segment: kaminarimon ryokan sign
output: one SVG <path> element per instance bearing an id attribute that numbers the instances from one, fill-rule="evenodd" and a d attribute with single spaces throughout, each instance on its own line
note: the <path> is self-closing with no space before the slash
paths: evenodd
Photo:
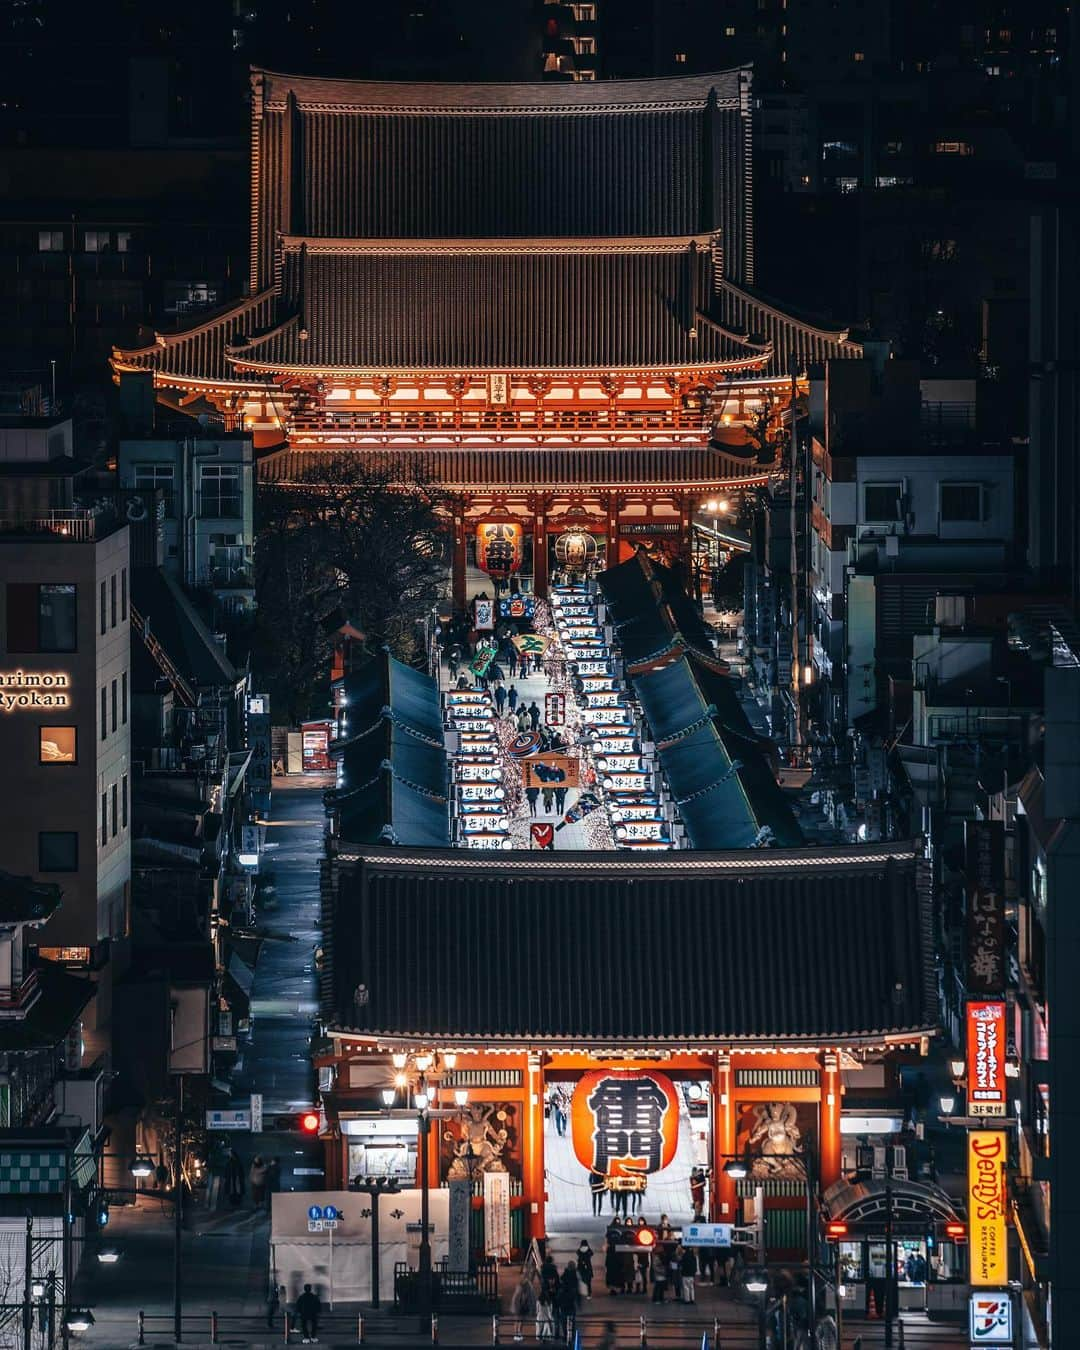
<path id="1" fill-rule="evenodd" d="M 39 672 L 17 669 L 12 671 L 0 670 L 0 712 L 7 713 L 18 711 L 41 709 L 62 709 L 71 707 L 70 678 L 66 672 L 52 671 Z"/>

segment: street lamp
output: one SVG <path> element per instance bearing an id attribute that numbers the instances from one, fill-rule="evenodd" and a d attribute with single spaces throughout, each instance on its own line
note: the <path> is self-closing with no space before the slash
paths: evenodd
<path id="1" fill-rule="evenodd" d="M 939 1099 L 940 1108 L 943 1115 L 948 1116 L 952 1114 L 956 1105 L 956 1097 L 952 1094 L 942 1094 Z"/>
<path id="2" fill-rule="evenodd" d="M 752 1274 L 744 1283 L 745 1290 L 758 1300 L 758 1318 L 759 1344 L 760 1350 L 766 1350 L 767 1342 L 766 1325 L 767 1296 L 769 1285 L 767 1277 L 763 1274 Z"/>
<path id="3" fill-rule="evenodd" d="M 97 1259 L 100 1264 L 107 1265 L 116 1264 L 120 1259 L 121 1254 L 116 1248 L 106 1248 L 101 1250 L 97 1254 Z"/>
<path id="4" fill-rule="evenodd" d="M 131 1163 L 129 1169 L 132 1176 L 139 1179 L 147 1179 L 155 1173 L 155 1166 L 152 1159 L 148 1155 L 142 1154 L 135 1157 Z"/>

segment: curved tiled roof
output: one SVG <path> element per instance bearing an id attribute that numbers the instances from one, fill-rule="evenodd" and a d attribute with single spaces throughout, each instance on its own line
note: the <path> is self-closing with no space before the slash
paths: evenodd
<path id="1" fill-rule="evenodd" d="M 867 847 L 666 855 L 656 863 L 609 854 L 547 856 L 514 852 L 483 858 L 442 851 L 364 849 L 331 863 L 334 922 L 331 967 L 323 981 L 324 1016 L 355 1034 L 521 1045 L 643 1045 L 850 1043 L 934 1031 L 938 1021 L 929 895 L 911 844 Z M 692 934 L 677 962 L 657 962 L 656 952 L 670 949 L 673 934 Z"/>

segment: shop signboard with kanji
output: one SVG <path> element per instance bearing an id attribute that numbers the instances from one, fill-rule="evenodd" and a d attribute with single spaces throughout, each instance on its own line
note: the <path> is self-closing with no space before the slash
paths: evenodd
<path id="1" fill-rule="evenodd" d="M 1007 1157 L 1007 1136 L 1004 1130 L 973 1130 L 968 1133 L 968 1182 L 970 1257 L 970 1284 L 981 1288 L 1006 1286 L 1008 1281 L 1008 1261 L 1007 1257 L 1005 1169 Z"/>
<path id="2" fill-rule="evenodd" d="M 548 691 L 544 697 L 544 720 L 547 726 L 560 727 L 565 724 L 566 716 L 566 704 L 565 695 L 556 691 Z"/>
<path id="3" fill-rule="evenodd" d="M 965 825 L 966 959 L 966 983 L 969 994 L 986 997 L 1004 994 L 1006 984 L 1004 861 L 1004 829 L 1002 821 L 967 821 Z"/>
<path id="4" fill-rule="evenodd" d="M 968 1001 L 966 1008 L 967 1111 L 970 1116 L 1004 1116 L 1007 1110 L 1005 1065 L 1006 1041 L 1006 1004 L 1001 1000 Z"/>

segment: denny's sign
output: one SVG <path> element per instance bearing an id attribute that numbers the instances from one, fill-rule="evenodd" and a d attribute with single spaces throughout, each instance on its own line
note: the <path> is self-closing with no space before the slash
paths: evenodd
<path id="1" fill-rule="evenodd" d="M 70 680 L 67 673 L 54 671 L 39 672 L 18 669 L 11 671 L 0 670 L 0 712 L 7 713 L 18 711 L 41 709 L 61 709 L 70 707 Z"/>
<path id="2" fill-rule="evenodd" d="M 970 1261 L 970 1284 L 979 1287 L 1005 1287 L 1008 1280 L 1006 1225 L 1005 1168 L 1007 1150 L 1007 1136 L 1004 1130 L 973 1130 L 968 1133 L 968 1170 Z"/>

